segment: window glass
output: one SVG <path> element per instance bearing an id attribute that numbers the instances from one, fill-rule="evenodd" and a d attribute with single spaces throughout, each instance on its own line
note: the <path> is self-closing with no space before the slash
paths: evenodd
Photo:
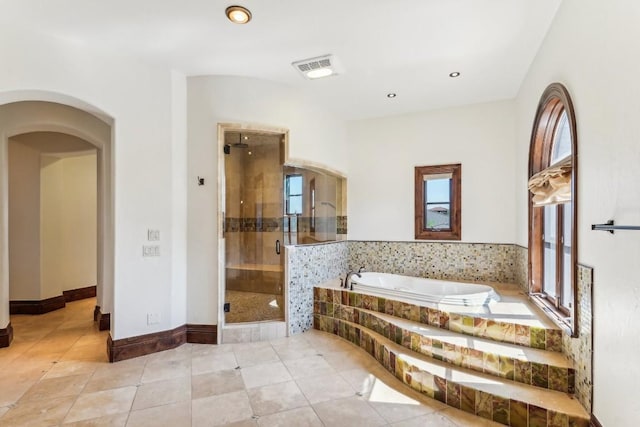
<path id="1" fill-rule="evenodd" d="M 558 161 L 563 159 L 571 154 L 571 136 L 568 119 L 566 111 L 563 111 L 556 128 L 554 136 L 552 154 L 550 164 L 554 164 Z"/>
<path id="2" fill-rule="evenodd" d="M 544 292 L 553 297 L 556 297 L 556 274 L 557 268 L 556 264 L 557 246 L 556 244 L 557 226 L 556 206 L 544 206 L 544 251 L 543 255 L 544 259 Z"/>
<path id="3" fill-rule="evenodd" d="M 450 164 L 448 165 L 421 166 L 415 167 L 415 238 L 429 240 L 461 240 L 461 164 Z"/>
<path id="4" fill-rule="evenodd" d="M 425 217 L 425 228 L 430 229 L 451 229 L 451 224 L 450 202 L 451 198 L 451 180 L 450 176 L 430 176 L 426 175 L 424 183 Z"/>
<path id="5" fill-rule="evenodd" d="M 287 175 L 285 185 L 285 214 L 290 215 L 302 214 L 302 188 L 303 182 L 302 175 Z"/>
<path id="6" fill-rule="evenodd" d="M 567 203 L 562 205 L 563 213 L 563 273 L 562 296 L 562 300 L 561 305 L 568 308 L 572 308 L 573 294 L 573 288 L 571 285 L 572 270 L 571 257 L 572 249 L 571 245 L 572 239 L 572 229 L 571 225 L 572 219 L 572 203 Z"/>

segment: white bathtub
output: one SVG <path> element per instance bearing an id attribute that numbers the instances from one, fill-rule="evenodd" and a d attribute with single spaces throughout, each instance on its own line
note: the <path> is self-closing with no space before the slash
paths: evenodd
<path id="1" fill-rule="evenodd" d="M 409 298 L 413 300 L 441 304 L 469 306 L 482 306 L 500 300 L 500 297 L 491 286 L 480 284 L 472 284 L 406 276 L 386 273 L 362 272 L 360 277 L 352 274 L 353 289 L 364 292 L 369 292 L 386 296 Z"/>

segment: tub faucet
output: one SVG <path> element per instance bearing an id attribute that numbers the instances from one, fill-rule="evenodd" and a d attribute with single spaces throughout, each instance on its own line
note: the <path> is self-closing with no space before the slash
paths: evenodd
<path id="1" fill-rule="evenodd" d="M 363 266 L 361 266 L 358 271 L 358 273 L 359 273 L 363 272 L 365 267 Z"/>
<path id="2" fill-rule="evenodd" d="M 361 274 L 358 272 L 353 271 L 349 271 L 346 275 L 345 280 L 345 289 L 348 288 L 351 290 L 353 290 L 353 283 L 349 281 L 349 280 L 352 275 L 357 275 L 355 276 L 361 277 Z"/>

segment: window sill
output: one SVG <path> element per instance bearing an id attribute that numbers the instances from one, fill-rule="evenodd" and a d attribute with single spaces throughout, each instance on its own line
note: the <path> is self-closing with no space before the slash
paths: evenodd
<path id="1" fill-rule="evenodd" d="M 563 313 L 558 310 L 550 303 L 546 299 L 542 294 L 530 293 L 529 298 L 549 319 L 564 332 L 568 334 L 573 338 L 577 338 L 577 333 L 574 333 L 572 322 L 570 317 L 568 317 Z"/>

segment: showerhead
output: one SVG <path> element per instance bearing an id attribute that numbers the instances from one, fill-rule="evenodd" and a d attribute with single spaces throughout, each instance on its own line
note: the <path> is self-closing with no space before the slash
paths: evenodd
<path id="1" fill-rule="evenodd" d="M 232 146 L 235 148 L 247 148 L 250 146 L 244 141 L 246 141 L 250 138 L 248 136 L 244 136 L 241 134 L 239 134 L 239 137 L 238 142 L 234 143 Z"/>

